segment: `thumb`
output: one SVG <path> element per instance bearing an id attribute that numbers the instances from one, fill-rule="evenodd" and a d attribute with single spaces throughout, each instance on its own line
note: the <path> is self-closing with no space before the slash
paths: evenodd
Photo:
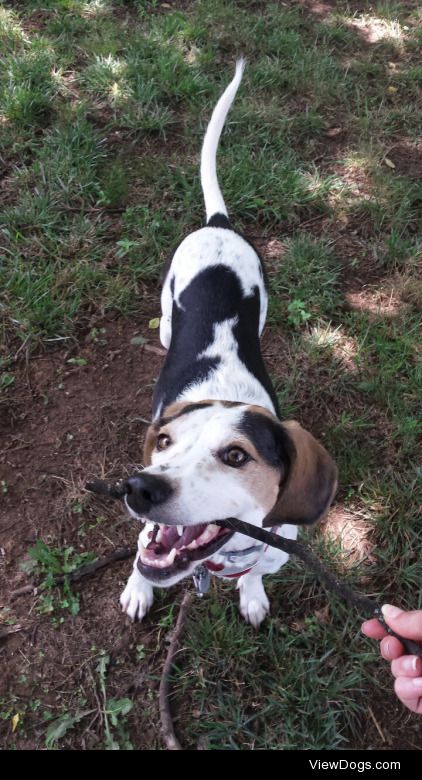
<path id="1" fill-rule="evenodd" d="M 422 610 L 412 611 L 404 611 L 390 604 L 386 604 L 382 606 L 382 612 L 387 624 L 403 637 L 417 641 L 422 641 Z"/>

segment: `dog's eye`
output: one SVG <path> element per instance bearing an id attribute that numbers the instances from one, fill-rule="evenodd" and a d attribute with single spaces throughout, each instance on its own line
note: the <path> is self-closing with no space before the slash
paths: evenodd
<path id="1" fill-rule="evenodd" d="M 250 460 L 250 456 L 243 449 L 239 447 L 232 447 L 222 453 L 222 459 L 225 464 L 235 468 L 239 467 L 243 465 L 249 460 Z"/>
<path id="2" fill-rule="evenodd" d="M 166 434 L 161 434 L 157 437 L 156 444 L 156 448 L 159 452 L 160 451 L 164 450 L 170 446 L 172 442 L 170 437 Z"/>

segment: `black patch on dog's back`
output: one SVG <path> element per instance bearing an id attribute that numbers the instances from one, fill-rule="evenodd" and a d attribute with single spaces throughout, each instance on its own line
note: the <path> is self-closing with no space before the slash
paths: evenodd
<path id="1" fill-rule="evenodd" d="M 228 229 L 232 229 L 230 222 L 227 216 L 221 213 L 216 212 L 207 222 L 207 227 L 215 227 Z"/>
<path id="2" fill-rule="evenodd" d="M 205 269 L 196 276 L 180 295 L 179 305 L 173 301 L 172 320 L 172 334 L 171 345 L 166 357 L 162 372 L 156 386 L 153 405 L 155 415 L 160 407 L 166 406 L 177 399 L 189 385 L 205 381 L 217 368 L 221 361 L 219 356 L 213 357 L 199 357 L 214 340 L 214 325 L 238 316 L 238 322 L 232 331 L 237 342 L 239 358 L 266 390 L 277 410 L 277 400 L 261 356 L 258 331 L 259 327 L 260 299 L 258 286 L 251 296 L 245 297 L 237 274 L 225 265 L 214 265 Z"/>

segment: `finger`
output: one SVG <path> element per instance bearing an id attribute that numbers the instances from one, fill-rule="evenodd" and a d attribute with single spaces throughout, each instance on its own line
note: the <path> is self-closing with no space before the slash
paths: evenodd
<path id="1" fill-rule="evenodd" d="M 386 636 L 387 634 L 386 630 L 382 626 L 377 619 L 370 619 L 372 620 L 365 621 L 362 625 L 362 632 L 367 636 L 371 638 L 379 640 Z"/>
<path id="2" fill-rule="evenodd" d="M 380 642 L 380 647 L 381 655 L 387 660 L 391 661 L 403 655 L 405 651 L 401 643 L 394 637 L 388 635 Z"/>
<path id="3" fill-rule="evenodd" d="M 404 677 L 413 678 L 422 677 L 422 660 L 416 656 L 404 655 L 392 661 L 391 670 L 394 677 Z"/>
<path id="4" fill-rule="evenodd" d="M 417 641 L 422 641 L 422 610 L 405 612 L 392 605 L 387 604 L 382 606 L 382 612 L 385 619 L 389 626 L 402 636 Z"/>
<path id="5" fill-rule="evenodd" d="M 422 713 L 422 677 L 411 679 L 403 677 L 396 678 L 394 686 L 396 694 L 406 707 L 412 711 L 418 713 Z"/>

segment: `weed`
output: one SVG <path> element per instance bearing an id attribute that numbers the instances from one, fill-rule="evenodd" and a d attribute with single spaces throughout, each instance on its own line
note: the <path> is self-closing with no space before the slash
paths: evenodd
<path id="1" fill-rule="evenodd" d="M 105 746 L 107 750 L 134 749 L 125 730 L 125 717 L 131 710 L 133 706 L 133 702 L 128 698 L 116 699 L 107 699 L 106 688 L 106 674 L 110 659 L 109 655 L 103 653 L 100 657 L 96 668 L 99 678 L 99 684 L 103 702 L 103 709 L 105 737 Z"/>
<path id="2" fill-rule="evenodd" d="M 51 723 L 46 732 L 45 745 L 47 749 L 55 749 L 59 741 L 85 717 L 93 712 L 93 710 L 83 710 L 81 711 L 77 711 L 74 716 L 69 713 L 64 713 L 58 718 Z M 50 719 L 50 713 L 48 713 L 48 719 Z"/>
<path id="3" fill-rule="evenodd" d="M 11 386 L 14 382 L 16 377 L 12 374 L 4 372 L 0 376 L 0 391 L 5 390 Z"/>
<path id="4" fill-rule="evenodd" d="M 80 609 L 80 603 L 78 595 L 74 594 L 70 585 L 68 575 L 80 567 L 95 560 L 96 556 L 91 553 L 76 553 L 73 547 L 59 548 L 53 548 L 39 539 L 34 546 L 28 550 L 29 560 L 22 564 L 22 568 L 25 572 L 41 579 L 39 588 L 42 592 L 37 608 L 41 614 L 50 614 L 58 609 L 67 610 L 73 615 L 77 615 Z M 62 589 L 61 594 L 57 595 L 55 580 L 63 577 Z"/>
<path id="5" fill-rule="evenodd" d="M 286 320 L 296 327 L 324 315 L 332 316 L 336 314 L 339 302 L 339 284 L 340 270 L 338 262 L 329 244 L 323 240 L 316 241 L 305 232 L 285 242 L 280 259 L 270 277 L 271 290 L 270 309 L 270 320 L 277 322 Z"/>
<path id="6" fill-rule="evenodd" d="M 301 325 L 310 319 L 312 315 L 306 310 L 304 302 L 296 298 L 290 302 L 287 308 L 288 312 L 288 322 L 295 326 L 299 326 Z"/>

